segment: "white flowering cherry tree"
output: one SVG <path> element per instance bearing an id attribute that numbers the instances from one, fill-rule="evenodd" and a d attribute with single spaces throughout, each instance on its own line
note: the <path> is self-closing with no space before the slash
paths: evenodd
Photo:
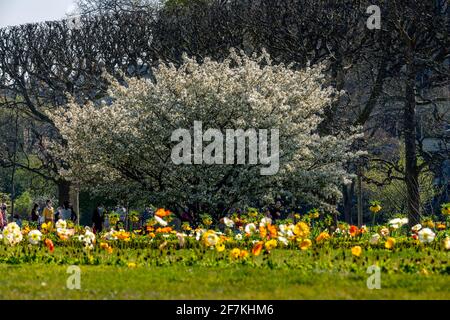
<path id="1" fill-rule="evenodd" d="M 320 135 L 317 130 L 324 111 L 339 94 L 332 87 L 325 87 L 324 64 L 300 70 L 284 65 L 273 65 L 266 53 L 251 57 L 233 51 L 222 63 L 206 59 L 200 64 L 194 59 L 185 57 L 181 66 L 162 63 L 153 71 L 154 80 L 130 78 L 121 84 L 111 78 L 109 94 L 112 103 L 97 105 L 90 103 L 83 105 L 72 102 L 50 115 L 66 141 L 65 147 L 54 146 L 54 151 L 71 165 L 71 169 L 61 173 L 88 186 L 108 191 L 112 195 L 118 190 L 133 192 L 137 190 L 157 204 L 172 208 L 181 207 L 219 215 L 231 208 L 248 204 L 258 199 L 269 199 L 282 190 L 288 191 L 298 199 L 329 208 L 340 195 L 340 186 L 350 176 L 344 168 L 347 161 L 359 155 L 350 151 L 350 146 L 359 135 L 355 132 L 330 136 Z M 210 128 L 221 129 L 279 129 L 279 171 L 273 175 L 260 175 L 261 164 L 195 164 L 189 165 L 172 163 L 171 153 L 175 143 L 170 140 L 174 130 L 181 128 L 192 130 L 194 121 L 202 121 L 203 130 Z"/>

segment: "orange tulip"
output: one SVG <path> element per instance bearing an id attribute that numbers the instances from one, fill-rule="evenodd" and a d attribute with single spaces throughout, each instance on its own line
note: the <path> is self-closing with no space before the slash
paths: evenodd
<path id="1" fill-rule="evenodd" d="M 446 225 L 442 223 L 438 223 L 437 222 L 436 227 L 438 230 L 442 230 L 446 229 Z"/>
<path id="2" fill-rule="evenodd" d="M 168 216 L 172 213 L 171 212 L 170 210 L 166 210 L 162 208 L 159 208 L 155 213 L 155 215 L 161 218 Z"/>
<path id="3" fill-rule="evenodd" d="M 239 257 L 243 259 L 247 258 L 248 256 L 248 251 L 246 250 L 241 250 L 240 253 Z"/>
<path id="4" fill-rule="evenodd" d="M 262 239 L 266 238 L 267 234 L 267 231 L 265 227 L 264 226 L 260 226 L 259 229 L 261 238 L 264 238 Z"/>
<path id="5" fill-rule="evenodd" d="M 259 256 L 262 250 L 263 246 L 263 242 L 261 241 L 257 243 L 256 243 L 252 250 L 252 254 L 255 256 Z"/>
<path id="6" fill-rule="evenodd" d="M 51 239 L 47 238 L 46 238 L 44 242 L 47 247 L 51 253 L 52 252 L 54 251 L 54 245 Z"/>
<path id="7" fill-rule="evenodd" d="M 359 231 L 358 227 L 353 225 L 351 225 L 349 229 L 349 232 L 352 237 L 356 236 L 357 234 L 358 236 Z"/>
<path id="8" fill-rule="evenodd" d="M 161 228 L 157 228 L 155 232 L 158 233 L 169 233 L 173 230 L 172 229 L 171 227 L 165 227 Z"/>
<path id="9" fill-rule="evenodd" d="M 328 232 L 324 231 L 325 232 L 321 232 L 318 236 L 317 235 L 316 242 L 320 242 L 326 240 L 330 238 L 330 236 Z"/>
<path id="10" fill-rule="evenodd" d="M 276 226 L 269 224 L 267 226 L 268 231 L 269 231 L 271 239 L 272 238 L 276 238 L 277 236 L 277 230 Z"/>

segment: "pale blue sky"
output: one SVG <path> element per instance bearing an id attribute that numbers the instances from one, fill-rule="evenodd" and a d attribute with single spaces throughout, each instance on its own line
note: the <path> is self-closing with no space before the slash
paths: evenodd
<path id="1" fill-rule="evenodd" d="M 36 22 L 46 21 L 59 20 L 65 17 L 66 12 L 73 8 L 75 0 L 0 0 L 0 27 Z"/>

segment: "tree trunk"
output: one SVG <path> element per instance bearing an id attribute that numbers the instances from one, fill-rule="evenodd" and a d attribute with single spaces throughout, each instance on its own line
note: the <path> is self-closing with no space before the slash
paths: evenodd
<path id="1" fill-rule="evenodd" d="M 79 183 L 75 183 L 71 184 L 69 196 L 70 202 L 72 204 L 73 208 L 74 209 L 77 216 L 77 224 L 80 224 L 80 205 L 79 201 L 80 187 Z"/>
<path id="2" fill-rule="evenodd" d="M 362 187 L 362 173 L 360 168 L 358 168 L 357 185 L 357 192 L 358 200 L 357 205 L 358 203 L 357 213 L 357 223 L 358 227 L 361 227 L 363 224 L 363 206 Z"/>
<path id="3" fill-rule="evenodd" d="M 352 184 L 344 185 L 343 188 L 343 203 L 344 209 L 343 207 L 344 213 L 344 218 L 346 223 L 351 224 L 352 224 L 352 212 L 353 204 L 354 186 L 354 182 L 350 183 Z"/>
<path id="4" fill-rule="evenodd" d="M 416 103 L 415 101 L 416 73 L 413 59 L 410 59 L 407 65 L 407 73 L 404 112 L 404 130 L 405 156 L 405 181 L 407 189 L 407 200 L 409 224 L 413 225 L 420 222 L 420 198 L 418 181 L 419 173 L 417 162 L 416 149 Z"/>

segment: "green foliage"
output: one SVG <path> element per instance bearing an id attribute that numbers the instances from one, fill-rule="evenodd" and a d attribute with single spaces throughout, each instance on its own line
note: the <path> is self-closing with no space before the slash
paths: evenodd
<path id="1" fill-rule="evenodd" d="M 49 198 L 55 197 L 57 193 L 57 188 L 54 182 L 30 171 L 26 169 L 17 168 L 15 175 L 14 182 L 16 197 L 24 192 L 28 192 L 32 198 L 42 195 L 51 195 Z M 0 167 L 0 191 L 8 193 L 12 192 L 11 176 L 12 172 L 11 168 L 6 168 Z M 38 169 L 42 167 L 42 162 L 37 155 L 30 154 L 28 155 L 18 154 L 18 162 L 24 166 L 28 166 L 32 169 L 40 170 Z"/>
<path id="2" fill-rule="evenodd" d="M 130 210 L 129 214 L 128 215 L 128 220 L 129 218 L 130 222 L 133 222 L 134 223 L 139 221 L 140 216 L 140 212 L 136 210 Z"/>
<path id="3" fill-rule="evenodd" d="M 117 224 L 119 222 L 120 218 L 120 214 L 119 214 L 115 212 L 110 212 L 107 216 L 111 225 L 113 226 Z"/>
<path id="4" fill-rule="evenodd" d="M 6 193 L 4 193 L 0 192 L 0 202 L 6 202 L 7 206 L 8 205 L 12 204 L 10 202 L 10 194 Z"/>
<path id="5" fill-rule="evenodd" d="M 208 228 L 213 223 L 213 219 L 210 214 L 206 213 L 202 213 L 201 215 L 200 213 L 200 218 L 203 225 Z"/>
<path id="6" fill-rule="evenodd" d="M 29 211 L 30 211 L 33 204 L 33 200 L 31 194 L 27 191 L 26 191 L 20 195 L 15 201 L 15 213 L 17 213 L 23 217 L 27 217 L 29 215 Z"/>

